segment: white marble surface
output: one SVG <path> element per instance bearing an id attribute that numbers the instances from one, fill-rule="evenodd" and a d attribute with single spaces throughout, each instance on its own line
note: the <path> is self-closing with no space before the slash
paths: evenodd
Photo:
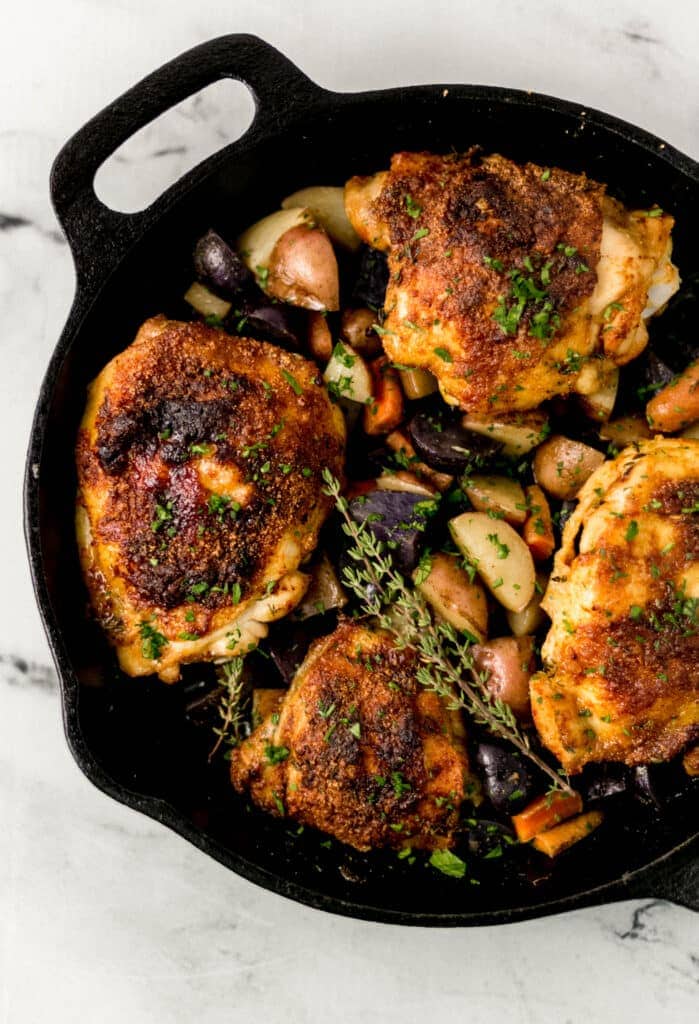
<path id="1" fill-rule="evenodd" d="M 159 826 L 119 806 L 92 788 L 73 764 L 62 737 L 56 685 L 29 584 L 20 525 L 20 480 L 31 411 L 42 373 L 68 310 L 74 284 L 71 263 L 47 201 L 47 174 L 59 145 L 90 115 L 153 67 L 198 41 L 229 31 L 253 31 L 278 45 L 323 85 L 348 90 L 413 82 L 478 81 L 536 89 L 606 109 L 656 132 L 694 156 L 699 156 L 699 10 L 694 0 L 587 1 L 449 0 L 332 3 L 204 0 L 188 5 L 167 0 L 36 0 L 6 11 L 0 50 L 0 313 L 3 374 L 0 378 L 0 445 L 6 481 L 0 511 L 0 535 L 5 536 L 0 609 L 0 1018 L 3 1022 L 190 1022 L 242 1021 L 251 1015 L 270 1024 L 320 1021 L 415 1021 L 429 1014 L 444 1021 L 572 1024 L 624 1020 L 678 1024 L 696 1019 L 699 972 L 698 918 L 663 902 L 628 903 L 505 928 L 470 931 L 403 930 L 334 918 L 285 902 L 238 879 Z M 100 182 L 102 194 L 131 209 L 245 123 L 250 101 L 237 93 L 232 104 L 217 94 L 147 131 Z M 140 182 L 128 162 L 139 158 L 143 168 Z"/>

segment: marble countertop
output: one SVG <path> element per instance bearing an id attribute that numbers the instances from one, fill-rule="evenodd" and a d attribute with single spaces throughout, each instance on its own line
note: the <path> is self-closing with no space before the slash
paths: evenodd
<path id="1" fill-rule="evenodd" d="M 317 0 L 298 3 L 202 0 L 193 5 L 127 0 L 40 0 L 15 7 L 0 43 L 0 316 L 3 325 L 0 440 L 6 482 L 0 512 L 0 535 L 6 537 L 0 605 L 0 1021 L 15 1024 L 85 1020 L 101 1024 L 242 1021 L 251 1015 L 268 1023 L 303 1024 L 329 1017 L 350 1024 L 368 1019 L 397 1024 L 435 1014 L 440 1020 L 529 1024 L 603 1024 L 620 1019 L 678 1024 L 696 1019 L 699 976 L 699 917 L 662 901 L 630 902 L 512 926 L 469 931 L 407 930 L 334 918 L 273 896 L 234 876 L 163 828 L 109 800 L 89 784 L 73 762 L 63 739 L 56 682 L 30 587 L 21 532 L 20 491 L 26 437 L 41 376 L 69 309 L 74 285 L 71 258 L 49 207 L 47 177 L 55 152 L 88 117 L 151 69 L 195 43 L 229 31 L 252 31 L 278 46 L 320 83 L 341 90 L 435 81 L 498 83 L 555 94 L 621 115 L 699 158 L 699 9 L 692 0 L 575 1 L 435 0 L 428 4 L 356 0 L 342 8 Z M 144 131 L 99 177 L 100 194 L 121 209 L 135 209 L 245 125 L 252 109 L 246 93 L 214 91 Z"/>

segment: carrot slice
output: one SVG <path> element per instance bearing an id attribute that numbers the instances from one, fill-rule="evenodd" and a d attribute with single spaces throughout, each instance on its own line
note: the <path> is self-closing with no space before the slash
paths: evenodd
<path id="1" fill-rule="evenodd" d="M 537 798 L 518 814 L 513 816 L 512 820 L 518 839 L 522 842 L 528 841 L 539 834 L 557 825 L 562 821 L 582 811 L 582 799 L 578 793 L 562 793 L 547 794 Z"/>
<path id="2" fill-rule="evenodd" d="M 601 811 L 593 810 L 544 832 L 534 838 L 532 842 L 533 847 L 550 857 L 554 857 L 588 835 L 602 823 L 603 815 Z"/>
<path id="3" fill-rule="evenodd" d="M 527 505 L 529 510 L 523 529 L 523 537 L 535 561 L 543 561 L 550 558 L 555 548 L 555 542 L 550 507 L 542 489 L 535 484 L 526 488 Z"/>
<path id="4" fill-rule="evenodd" d="M 389 433 L 399 425 L 403 417 L 404 410 L 403 393 L 397 371 L 390 366 L 387 357 L 381 356 L 370 364 L 373 386 L 373 397 L 364 410 L 364 432 L 370 435 L 377 435 Z"/>

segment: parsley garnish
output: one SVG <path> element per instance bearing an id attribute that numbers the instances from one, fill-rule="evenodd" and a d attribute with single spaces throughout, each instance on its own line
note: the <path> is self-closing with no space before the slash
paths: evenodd
<path id="1" fill-rule="evenodd" d="M 409 194 L 405 194 L 405 202 L 407 213 L 411 218 L 416 219 L 422 214 L 422 208 Z"/>
<path id="2" fill-rule="evenodd" d="M 141 640 L 141 647 L 142 655 L 145 659 L 152 660 L 157 660 L 161 657 L 162 650 L 169 642 L 166 637 L 147 621 L 141 621 L 139 624 L 139 632 Z"/>
<path id="3" fill-rule="evenodd" d="M 281 374 L 284 379 L 290 386 L 296 395 L 299 396 L 303 393 L 303 389 L 294 376 L 290 372 L 285 369 L 281 369 Z"/>
<path id="4" fill-rule="evenodd" d="M 460 879 L 464 877 L 466 873 L 466 863 L 459 857 L 451 851 L 447 849 L 437 849 L 432 852 L 429 862 L 431 866 L 445 875 L 454 878 Z"/>

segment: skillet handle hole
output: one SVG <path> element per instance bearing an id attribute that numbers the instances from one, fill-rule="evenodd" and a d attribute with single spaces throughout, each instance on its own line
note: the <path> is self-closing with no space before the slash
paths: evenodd
<path id="1" fill-rule="evenodd" d="M 249 88 L 241 82 L 225 78 L 212 83 L 165 112 L 135 133 L 103 162 L 95 175 L 94 186 L 98 198 L 113 211 L 129 214 L 141 212 L 149 206 L 165 191 L 185 174 L 217 151 L 240 138 L 252 124 L 255 112 L 255 104 Z"/>

